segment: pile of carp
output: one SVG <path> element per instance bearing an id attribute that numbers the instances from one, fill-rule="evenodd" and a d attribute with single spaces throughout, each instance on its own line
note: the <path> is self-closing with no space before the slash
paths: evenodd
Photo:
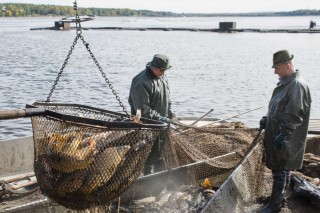
<path id="1" fill-rule="evenodd" d="M 40 185 L 47 189 L 44 191 L 49 191 L 57 196 L 62 197 L 69 193 L 89 194 L 93 192 L 98 188 L 104 185 L 113 175 L 126 154 L 131 149 L 130 145 L 119 145 L 115 144 L 111 146 L 106 143 L 115 140 L 124 135 L 113 134 L 110 132 L 106 132 L 90 135 L 91 136 L 86 135 L 82 132 L 73 131 L 64 134 L 56 133 L 48 135 L 43 141 L 43 145 L 46 147 L 43 152 L 35 162 L 35 167 L 43 176 L 38 180 Z"/>
<path id="2" fill-rule="evenodd" d="M 209 179 L 205 179 L 202 183 L 195 185 L 172 185 L 164 187 L 159 193 L 149 196 L 138 199 L 130 200 L 123 200 L 124 197 L 122 196 L 120 201 L 121 205 L 121 212 L 137 212 L 142 213 L 155 212 L 153 213 L 160 212 L 158 213 L 165 212 L 175 213 L 188 212 L 200 212 L 205 206 L 210 199 L 214 196 L 216 187 L 213 187 Z M 117 210 L 118 206 L 118 201 L 114 201 L 112 207 L 112 212 Z"/>

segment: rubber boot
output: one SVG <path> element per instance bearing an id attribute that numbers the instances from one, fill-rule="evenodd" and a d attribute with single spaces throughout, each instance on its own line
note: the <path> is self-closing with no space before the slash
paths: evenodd
<path id="1" fill-rule="evenodd" d="M 290 181 L 291 175 L 290 171 L 285 171 L 285 175 L 286 175 L 285 179 L 286 181 L 285 186 L 285 190 L 287 190 L 288 189 L 290 185 Z"/>
<path id="2" fill-rule="evenodd" d="M 144 167 L 144 175 L 147 175 L 155 173 L 154 172 L 154 165 L 148 165 Z"/>
<path id="3" fill-rule="evenodd" d="M 145 162 L 144 171 L 144 175 L 152 174 L 157 171 L 154 170 L 158 170 L 158 166 L 157 164 L 159 159 L 161 155 L 161 148 L 162 142 L 161 137 L 158 137 L 155 141 L 152 147 L 149 155 Z"/>
<path id="4" fill-rule="evenodd" d="M 269 204 L 263 209 L 258 213 L 272 213 L 272 210 L 270 204 Z"/>
<path id="5" fill-rule="evenodd" d="M 285 171 L 286 173 L 285 172 L 286 177 L 285 178 L 286 182 L 285 184 L 284 195 L 282 205 L 282 207 L 285 207 L 287 202 L 286 197 L 286 195 L 290 185 L 290 180 L 291 176 L 290 171 Z"/>
<path id="6" fill-rule="evenodd" d="M 270 205 L 273 212 L 280 212 L 281 210 L 282 204 L 284 197 L 284 192 L 286 184 L 286 177 L 287 171 L 272 171 L 273 177 L 273 186 L 272 190 L 271 201 Z"/>
<path id="7" fill-rule="evenodd" d="M 270 204 L 260 211 L 262 213 L 277 213 L 281 211 L 282 205 L 284 198 L 284 191 L 286 184 L 286 177 L 287 171 L 272 171 L 273 179 L 273 184 L 271 197 Z"/>

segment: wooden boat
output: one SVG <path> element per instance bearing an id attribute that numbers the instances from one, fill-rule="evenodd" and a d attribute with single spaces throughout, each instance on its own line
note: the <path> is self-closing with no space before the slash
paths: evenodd
<path id="1" fill-rule="evenodd" d="M 28 193 L 36 189 L 37 183 L 33 171 L 33 161 L 34 155 L 33 136 L 25 137 L 8 140 L 0 141 L 0 148 L 1 152 L 0 159 L 1 162 L 0 167 L 0 212 L 47 212 L 51 211 L 58 212 L 69 212 L 71 211 L 62 206 L 60 206 L 55 203 L 39 192 L 36 197 L 32 197 L 27 200 Z M 308 136 L 308 141 L 306 149 L 306 152 L 310 152 L 315 154 L 320 155 L 319 119 L 315 119 L 310 121 L 310 133 Z M 16 194 L 25 194 L 24 198 L 21 201 L 17 200 L 14 206 L 6 206 L 5 203 L 1 205 L 1 196 L 5 196 L 6 193 L 12 196 Z M 223 120 L 214 118 L 204 118 L 196 123 L 197 126 L 204 126 L 213 123 L 220 124 L 224 122 Z M 193 125 L 197 119 L 193 117 L 185 117 L 180 120 L 181 122 L 187 125 Z M 310 140 L 315 138 L 318 140 Z"/>

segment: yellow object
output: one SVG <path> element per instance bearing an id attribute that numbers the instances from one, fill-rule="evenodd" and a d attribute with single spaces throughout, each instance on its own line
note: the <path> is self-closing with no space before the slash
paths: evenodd
<path id="1" fill-rule="evenodd" d="M 212 189 L 212 185 L 209 179 L 207 177 L 203 182 L 202 184 L 201 182 L 201 186 L 205 189 Z"/>

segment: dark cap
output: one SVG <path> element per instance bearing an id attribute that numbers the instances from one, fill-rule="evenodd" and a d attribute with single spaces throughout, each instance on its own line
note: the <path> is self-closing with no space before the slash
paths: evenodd
<path id="1" fill-rule="evenodd" d="M 149 65 L 153 67 L 155 67 L 161 69 L 170 69 L 172 66 L 171 67 L 169 59 L 166 55 L 162 54 L 155 54 L 151 62 L 149 62 Z"/>
<path id="2" fill-rule="evenodd" d="M 273 64 L 272 68 L 274 68 L 278 65 L 286 63 L 291 60 L 293 59 L 293 55 L 289 55 L 291 54 L 286 50 L 281 50 L 273 54 Z"/>

